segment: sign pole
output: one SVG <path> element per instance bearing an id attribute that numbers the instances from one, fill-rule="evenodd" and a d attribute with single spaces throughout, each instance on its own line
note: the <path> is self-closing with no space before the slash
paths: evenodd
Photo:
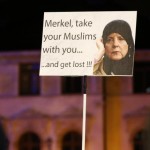
<path id="1" fill-rule="evenodd" d="M 87 76 L 83 76 L 83 83 L 82 81 L 83 85 L 83 112 L 82 127 L 82 150 L 85 150 L 85 146 L 86 132 L 86 92 L 87 80 Z"/>

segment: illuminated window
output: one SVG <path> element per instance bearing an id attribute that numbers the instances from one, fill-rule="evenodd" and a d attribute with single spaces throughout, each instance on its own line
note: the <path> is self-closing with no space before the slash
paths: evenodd
<path id="1" fill-rule="evenodd" d="M 40 91 L 40 87 L 39 72 L 39 64 L 21 64 L 20 67 L 20 86 L 19 91 L 20 89 L 20 95 L 38 95 Z"/>

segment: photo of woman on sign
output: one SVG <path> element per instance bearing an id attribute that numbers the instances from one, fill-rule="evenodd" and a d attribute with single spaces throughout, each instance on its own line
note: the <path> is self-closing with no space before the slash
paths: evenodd
<path id="1" fill-rule="evenodd" d="M 98 39 L 97 43 L 97 47 L 99 51 L 99 52 L 96 57 L 95 56 L 94 63 L 93 74 L 99 76 L 104 76 L 128 75 L 132 75 L 133 73 L 133 64 L 134 52 L 135 48 L 134 47 L 134 43 L 130 26 L 126 21 L 122 20 L 114 20 L 110 22 L 105 26 L 105 27 L 102 34 L 102 39 Z"/>

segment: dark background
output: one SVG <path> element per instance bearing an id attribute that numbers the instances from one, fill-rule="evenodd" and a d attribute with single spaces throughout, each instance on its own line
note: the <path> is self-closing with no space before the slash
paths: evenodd
<path id="1" fill-rule="evenodd" d="M 149 42 L 150 44 L 149 36 L 150 38 L 150 8 L 147 0 L 127 0 L 123 1 L 119 0 L 66 0 L 44 0 L 40 1 L 34 0 L 22 0 L 18 1 L 14 0 L 0 0 L 0 38 L 1 36 L 0 43 L 0 51 L 27 50 L 27 49 L 36 50 L 41 50 L 42 33 L 43 23 L 43 18 L 44 12 L 67 11 L 137 11 L 137 18 L 136 37 L 136 41 L 135 45 L 136 49 L 149 49 L 150 47 Z"/>

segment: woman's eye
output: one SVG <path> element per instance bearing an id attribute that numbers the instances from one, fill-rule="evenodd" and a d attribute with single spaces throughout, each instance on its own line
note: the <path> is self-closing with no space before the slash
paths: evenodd
<path id="1" fill-rule="evenodd" d="M 108 42 L 110 42 L 114 40 L 112 38 L 108 38 L 107 41 Z"/>
<path id="2" fill-rule="evenodd" d="M 121 40 L 126 40 L 122 37 L 118 37 L 118 40 L 123 41 Z"/>

